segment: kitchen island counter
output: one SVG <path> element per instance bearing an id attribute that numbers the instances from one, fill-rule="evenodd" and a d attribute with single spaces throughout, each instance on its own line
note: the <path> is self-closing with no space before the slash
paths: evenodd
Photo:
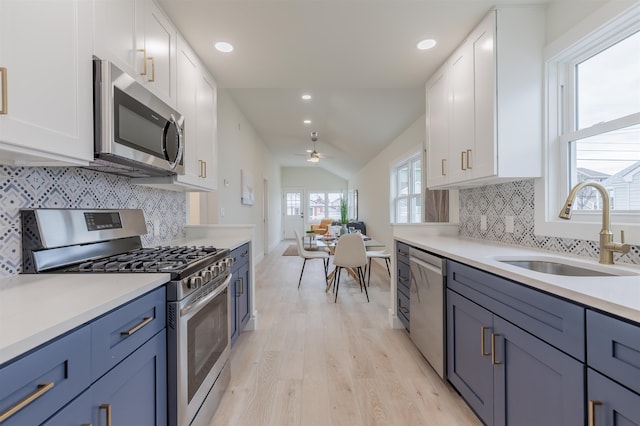
<path id="1" fill-rule="evenodd" d="M 128 274 L 31 274 L 17 275 L 0 279 L 0 365 L 37 347 L 115 308 L 168 282 L 171 275 L 162 273 Z"/>
<path id="2" fill-rule="evenodd" d="M 568 255 L 549 251 L 490 242 L 459 237 L 437 236 L 414 237 L 397 233 L 393 238 L 411 245 L 476 268 L 529 286 L 580 304 L 622 317 L 640 323 L 640 266 L 629 264 L 601 265 L 597 259 Z M 498 259 L 523 258 L 536 258 L 559 262 L 566 262 L 589 269 L 612 270 L 635 275 L 621 276 L 565 276 L 536 272 L 501 262 Z"/>

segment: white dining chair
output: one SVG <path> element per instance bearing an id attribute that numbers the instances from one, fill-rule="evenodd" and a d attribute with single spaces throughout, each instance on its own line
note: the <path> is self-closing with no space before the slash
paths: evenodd
<path id="1" fill-rule="evenodd" d="M 368 262 L 367 271 L 368 272 L 367 283 L 368 287 L 370 284 L 371 273 L 372 259 L 377 258 L 384 259 L 390 278 L 390 260 L 391 254 L 385 251 L 367 251 L 366 254 Z"/>
<path id="2" fill-rule="evenodd" d="M 304 249 L 304 245 L 302 239 L 299 235 L 297 231 L 294 230 L 297 246 L 299 256 L 303 258 L 304 260 L 301 271 L 299 281 L 298 288 L 300 287 L 302 278 L 307 260 L 312 259 L 323 259 L 324 270 L 325 284 L 328 284 L 327 281 L 329 258 L 329 252 L 322 250 L 312 251 Z"/>
<path id="3" fill-rule="evenodd" d="M 335 292 L 335 298 L 334 303 L 337 302 L 340 278 L 341 272 L 343 268 L 348 268 L 356 272 L 361 291 L 364 289 L 368 303 L 369 301 L 368 291 L 365 282 L 363 268 L 367 266 L 367 261 L 365 245 L 362 236 L 354 233 L 342 235 L 338 240 L 336 244 L 333 262 L 336 268 L 333 275 L 333 280 Z"/>

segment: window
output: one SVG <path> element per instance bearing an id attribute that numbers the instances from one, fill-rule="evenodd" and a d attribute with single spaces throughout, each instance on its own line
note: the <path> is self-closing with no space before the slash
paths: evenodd
<path id="1" fill-rule="evenodd" d="M 592 187 L 585 187 L 579 193 L 573 208 L 574 213 L 571 222 L 559 221 L 558 214 L 571 188 L 581 181 L 595 181 L 604 186 L 610 196 L 614 232 L 624 229 L 628 242 L 640 243 L 640 4 L 623 10 L 612 2 L 571 30 L 571 37 L 560 38 L 546 48 L 547 139 L 545 179 L 536 181 L 536 211 L 535 222 L 536 234 L 591 240 L 596 239 L 601 228 L 602 202 L 600 194 Z"/>
<path id="2" fill-rule="evenodd" d="M 612 208 L 616 210 L 640 211 L 640 196 L 632 196 L 640 192 L 640 177 L 634 180 L 633 175 L 640 174 L 640 30 L 598 51 L 594 54 L 589 49 L 583 54 L 588 58 L 569 62 L 560 81 L 564 92 L 573 94 L 566 98 L 567 125 L 561 132 L 560 140 L 567 152 L 569 188 L 583 181 L 600 182 L 609 192 L 615 191 L 619 196 Z M 594 188 L 587 187 L 580 191 L 574 209 L 579 210 L 602 210 L 601 197 Z"/>
<path id="3" fill-rule="evenodd" d="M 395 223 L 420 223 L 422 220 L 422 188 L 421 181 L 422 175 L 420 154 L 418 153 L 392 168 L 391 175 L 392 201 L 392 221 Z"/>
<path id="4" fill-rule="evenodd" d="M 309 192 L 309 221 L 314 222 L 318 222 L 322 219 L 329 218 L 339 221 L 341 217 L 340 212 L 340 200 L 343 194 L 340 192 Z"/>

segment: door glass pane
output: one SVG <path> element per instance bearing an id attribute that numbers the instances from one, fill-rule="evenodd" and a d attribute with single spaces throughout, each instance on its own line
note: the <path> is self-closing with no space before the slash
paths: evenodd
<path id="1" fill-rule="evenodd" d="M 640 31 L 613 46 L 595 55 L 576 66 L 577 90 L 577 123 L 578 129 L 588 128 L 596 124 L 640 112 Z"/>
<path id="2" fill-rule="evenodd" d="M 294 193 L 286 193 L 286 216 L 296 216 L 300 215 L 301 207 L 301 193 L 298 192 Z"/>
<path id="3" fill-rule="evenodd" d="M 340 200 L 343 194 L 334 192 L 332 193 L 327 193 L 328 205 L 328 211 L 327 218 L 339 220 L 341 216 L 340 205 Z"/>

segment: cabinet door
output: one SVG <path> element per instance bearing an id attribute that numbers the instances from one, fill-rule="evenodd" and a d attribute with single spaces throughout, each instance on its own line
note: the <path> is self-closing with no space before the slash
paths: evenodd
<path id="1" fill-rule="evenodd" d="M 200 185 L 209 190 L 215 190 L 217 186 L 217 161 L 216 157 L 217 149 L 217 89 L 214 81 L 205 74 L 201 73 L 197 81 L 196 96 L 196 111 L 197 117 L 196 124 L 198 157 L 201 181 Z"/>
<path id="2" fill-rule="evenodd" d="M 145 53 L 144 48 L 144 28 L 143 11 L 144 7 L 143 0 L 94 0 L 94 53 L 98 57 L 112 62 L 121 69 L 135 78 L 139 78 L 143 70 Z"/>
<path id="3" fill-rule="evenodd" d="M 144 27 L 144 47 L 147 57 L 147 72 L 145 77 L 149 87 L 156 95 L 173 107 L 176 103 L 176 72 L 175 63 L 177 30 L 153 0 L 144 0 L 146 9 Z"/>
<path id="4" fill-rule="evenodd" d="M 449 146 L 449 182 L 459 182 L 471 178 L 471 165 L 469 158 L 472 153 L 475 135 L 474 98 L 473 57 L 472 44 L 464 43 L 456 52 L 452 59 L 450 72 L 451 76 L 451 118 Z"/>
<path id="5" fill-rule="evenodd" d="M 605 426 L 623 426 L 640 425 L 640 395 L 633 392 L 589 368 L 587 372 L 588 378 L 588 413 L 590 425 Z"/>
<path id="6" fill-rule="evenodd" d="M 92 407 L 93 419 L 93 424 L 104 425 L 107 415 L 111 415 L 111 425 L 159 426 L 167 424 L 166 330 L 163 330 L 110 371 L 91 387 L 93 403 Z"/>
<path id="7" fill-rule="evenodd" d="M 5 114 L 0 114 L 0 162 L 9 164 L 24 163 L 35 165 L 85 164 L 93 158 L 92 91 L 92 48 L 91 25 L 92 3 L 80 0 L 39 1 L 0 0 L 0 65 L 7 83 L 1 90 L 6 109 Z"/>
<path id="8" fill-rule="evenodd" d="M 92 425 L 92 395 L 90 390 L 87 390 L 72 402 L 65 407 L 44 423 L 43 426 L 75 426 Z"/>
<path id="9" fill-rule="evenodd" d="M 177 57 L 177 110 L 185 117 L 185 150 L 184 157 L 185 175 L 178 176 L 178 180 L 188 184 L 197 184 L 200 176 L 200 170 L 198 162 L 197 126 L 196 99 L 197 94 L 196 87 L 198 76 L 197 58 L 183 39 L 179 38 Z"/>
<path id="10" fill-rule="evenodd" d="M 239 287 L 235 288 L 238 292 L 236 293 L 237 301 L 237 312 L 239 328 L 239 333 L 243 330 L 249 319 L 250 315 L 249 309 L 250 303 L 250 292 L 249 288 L 250 280 L 250 274 L 249 263 L 247 262 L 242 266 L 238 272 L 239 282 Z"/>
<path id="11" fill-rule="evenodd" d="M 481 178 L 495 175 L 497 171 L 496 157 L 497 149 L 497 139 L 495 135 L 497 127 L 496 118 L 496 76 L 495 47 L 495 13 L 491 13 L 470 36 L 473 50 L 474 108 L 475 120 L 474 147 L 469 153 L 469 162 L 473 178 Z"/>
<path id="12" fill-rule="evenodd" d="M 469 405 L 486 424 L 493 424 L 494 409 L 493 392 L 493 370 L 491 362 L 491 348 L 490 343 L 493 321 L 493 315 L 485 309 L 452 291 L 447 290 L 447 376 Z"/>
<path id="13" fill-rule="evenodd" d="M 240 279 L 234 271 L 234 275 L 229 285 L 229 290 L 231 293 L 229 311 L 229 325 L 230 329 L 229 332 L 231 344 L 233 345 L 237 339 L 239 335 L 239 331 L 240 325 L 238 319 L 238 307 L 237 296 L 239 289 Z"/>
<path id="14" fill-rule="evenodd" d="M 495 341 L 490 345 L 496 349 L 492 358 L 494 374 L 495 425 L 519 425 L 524 426 L 549 425 L 584 425 L 584 365 L 560 351 L 495 315 L 493 324 L 494 328 L 490 338 Z"/>
<path id="15" fill-rule="evenodd" d="M 427 128 L 428 132 L 427 147 L 427 187 L 432 188 L 448 183 L 448 170 L 451 165 L 448 160 L 449 142 L 450 109 L 449 96 L 448 76 L 445 66 L 427 83 L 426 95 L 427 103 Z"/>

